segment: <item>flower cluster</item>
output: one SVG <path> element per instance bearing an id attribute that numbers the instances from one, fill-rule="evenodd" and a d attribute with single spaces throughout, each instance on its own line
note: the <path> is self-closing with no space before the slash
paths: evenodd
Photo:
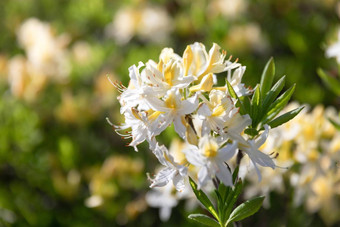
<path id="1" fill-rule="evenodd" d="M 105 31 L 107 36 L 114 39 L 118 45 L 122 45 L 127 44 L 135 35 L 139 38 L 144 41 L 156 43 L 163 43 L 167 41 L 169 36 L 173 29 L 173 22 L 171 18 L 168 14 L 166 10 L 160 7 L 154 6 L 144 6 L 143 4 L 136 7 L 132 7 L 130 6 L 124 7 L 118 10 L 115 15 L 112 22 L 106 26 Z"/>
<path id="2" fill-rule="evenodd" d="M 248 114 L 242 115 L 236 105 L 237 101 L 230 93 L 228 85 L 232 87 L 237 96 L 241 97 L 250 95 L 253 91 L 240 82 L 245 71 L 245 67 L 230 58 L 226 59 L 226 51 L 220 51 L 220 47 L 215 43 L 207 53 L 204 44 L 196 43 L 187 46 L 182 57 L 175 53 L 173 49 L 167 48 L 163 49 L 157 62 L 150 60 L 145 63 L 140 62 L 138 66 L 134 65 L 129 68 L 130 83 L 127 87 L 117 83 L 114 84 L 121 93 L 118 98 L 121 105 L 120 111 L 125 117 L 125 123 L 119 126 L 114 126 L 117 133 L 124 138 L 133 140 L 128 144 L 138 150 L 136 146 L 145 141 L 149 142 L 149 147 L 162 165 L 164 166 L 154 178 L 150 178 L 152 187 L 163 187 L 171 181 L 178 191 L 182 191 L 185 187 L 185 179 L 188 175 L 188 166 L 194 166 L 197 170 L 198 188 L 202 188 L 211 180 L 216 178 L 228 187 L 233 185 L 230 167 L 227 162 L 239 152 L 248 156 L 255 167 L 259 180 L 261 176 L 257 165 L 275 168 L 274 162 L 270 156 L 260 151 L 259 148 L 266 140 L 270 128 L 267 124 L 263 126 L 263 132 L 255 136 L 250 136 L 244 133 L 245 128 L 253 122 Z M 166 147 L 158 142 L 156 137 L 172 124 L 177 134 L 185 143 L 181 152 L 184 157 L 181 161 L 176 160 Z M 226 72 L 226 85 L 217 87 L 217 73 Z"/>
<path id="3" fill-rule="evenodd" d="M 287 190 L 284 179 L 289 182 L 289 186 L 294 190 L 293 198 L 293 202 L 295 206 L 305 205 L 307 211 L 311 213 L 318 212 L 326 223 L 330 225 L 339 220 L 340 208 L 339 204 L 340 188 L 340 133 L 328 119 L 338 119 L 338 114 L 333 107 L 324 108 L 320 105 L 309 111 L 305 109 L 295 118 L 282 127 L 271 130 L 267 141 L 262 148 L 265 151 L 273 151 L 279 155 L 276 159 L 278 166 L 291 167 L 286 170 L 278 169 L 274 171 L 263 171 L 263 181 L 259 184 L 250 184 L 245 189 L 245 196 L 249 198 L 257 194 L 268 194 L 273 191 L 282 193 Z M 284 111 L 286 112 L 299 105 L 296 103 L 291 103 Z M 254 182 L 252 174 L 248 174 L 247 178 L 250 182 Z"/>
<path id="4" fill-rule="evenodd" d="M 24 50 L 27 56 L 17 55 L 10 59 L 8 65 L 8 79 L 12 93 L 17 97 L 24 98 L 30 101 L 34 100 L 45 85 L 47 80 L 62 81 L 66 79 L 71 71 L 71 66 L 69 60 L 69 55 L 66 47 L 69 42 L 69 37 L 65 34 L 57 36 L 54 33 L 50 24 L 43 22 L 35 18 L 28 18 L 19 28 L 17 34 L 19 44 Z"/>

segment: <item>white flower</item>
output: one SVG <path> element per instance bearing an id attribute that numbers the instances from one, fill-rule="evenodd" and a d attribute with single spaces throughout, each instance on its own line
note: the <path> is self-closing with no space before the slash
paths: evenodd
<path id="1" fill-rule="evenodd" d="M 149 112 L 143 111 L 139 111 L 134 108 L 130 108 L 132 109 L 127 109 L 124 113 L 125 119 L 125 123 L 120 126 L 114 126 L 117 133 L 125 139 L 132 138 L 132 140 L 129 145 L 133 147 L 137 152 L 138 150 L 136 146 L 146 140 L 149 142 L 149 147 L 154 147 L 155 145 L 154 137 L 160 134 L 159 123 L 162 119 L 160 116 L 160 112 L 150 110 Z M 119 133 L 120 131 L 126 131 L 126 134 Z M 131 131 L 127 131 L 125 130 L 131 128 Z"/>
<path id="2" fill-rule="evenodd" d="M 160 219 L 164 222 L 168 220 L 169 220 L 171 213 L 172 208 L 176 206 L 177 206 L 179 198 L 178 197 L 172 184 L 168 184 L 164 187 L 158 187 L 154 188 L 146 194 L 145 198 L 148 205 L 152 207 L 156 207 L 160 208 L 159 213 Z"/>
<path id="3" fill-rule="evenodd" d="M 149 41 L 157 43 L 163 43 L 167 41 L 170 33 L 173 29 L 173 25 L 172 20 L 164 9 L 159 7 L 153 7 L 148 6 L 146 7 L 139 7 L 137 8 L 125 7 L 118 10 L 111 23 L 106 26 L 105 31 L 106 36 L 110 37 L 115 39 L 118 44 L 122 45 L 126 44 L 136 35 L 144 41 Z"/>
<path id="4" fill-rule="evenodd" d="M 150 186 L 151 188 L 156 187 L 161 187 L 166 185 L 171 181 L 172 181 L 174 186 L 175 186 L 176 190 L 180 191 L 184 190 L 185 186 L 184 182 L 184 178 L 187 174 L 187 169 L 186 167 L 175 162 L 173 157 L 169 152 L 167 148 L 164 145 L 160 146 L 157 144 L 153 152 L 159 161 L 166 168 L 164 168 L 158 173 L 154 179 L 150 179 L 152 183 Z"/>
<path id="5" fill-rule="evenodd" d="M 141 75 L 139 71 L 141 70 L 139 69 L 145 65 L 141 62 L 139 62 L 138 66 L 132 65 L 134 66 L 129 67 L 129 73 L 130 79 L 129 86 L 126 88 L 122 88 L 122 93 L 118 98 L 120 102 L 121 106 L 120 112 L 123 114 L 127 109 L 136 108 L 138 108 L 138 110 L 148 110 L 149 106 L 147 102 L 146 96 L 152 94 L 152 91 L 145 85 Z"/>
<path id="6" fill-rule="evenodd" d="M 199 108 L 197 113 L 200 118 L 204 120 L 203 123 L 203 128 L 207 127 L 208 131 L 212 130 L 219 133 L 223 130 L 225 122 L 238 112 L 238 108 L 235 107 L 230 97 L 226 95 L 223 91 L 213 90 L 209 94 L 209 101 L 202 95 L 200 96 L 203 101 Z"/>
<path id="7" fill-rule="evenodd" d="M 242 142 L 239 141 L 239 149 L 240 149 L 248 155 L 254 166 L 256 170 L 258 177 L 259 181 L 261 181 L 261 174 L 257 166 L 257 164 L 258 164 L 265 167 L 271 167 L 273 170 L 276 166 L 273 160 L 266 154 L 260 151 L 259 149 L 265 142 L 268 136 L 269 131 L 269 127 L 268 125 L 264 125 L 265 130 L 257 139 L 249 140 L 245 140 Z"/>
<path id="8" fill-rule="evenodd" d="M 215 175 L 227 186 L 233 186 L 232 178 L 231 174 L 225 162 L 234 156 L 237 148 L 237 143 L 227 144 L 226 146 L 220 147 L 221 144 L 218 144 L 216 139 L 206 134 L 200 140 L 198 146 L 190 145 L 185 149 L 183 151 L 185 154 L 188 161 L 193 165 L 199 168 L 198 176 L 198 187 L 199 189 L 205 186 L 208 180 L 212 179 Z"/>
<path id="9" fill-rule="evenodd" d="M 146 63 L 146 67 L 142 73 L 143 80 L 152 88 L 153 96 L 161 96 L 165 95 L 167 91 L 173 88 L 183 89 L 189 86 L 196 78 L 193 76 L 183 76 L 183 71 L 182 66 L 180 60 L 174 58 L 170 58 L 165 64 L 161 58 L 158 66 L 154 61 L 150 60 Z"/>
<path id="10" fill-rule="evenodd" d="M 190 97 L 184 100 L 183 101 L 180 93 L 178 89 L 174 90 L 170 90 L 168 91 L 164 101 L 157 98 L 150 97 L 148 100 L 149 103 L 154 110 L 162 112 L 162 116 L 164 120 L 160 127 L 162 131 L 167 127 L 173 122 L 174 123 L 175 131 L 183 138 L 185 138 L 186 126 L 185 115 L 193 113 L 197 108 L 198 104 L 198 100 L 197 95 Z"/>
<path id="11" fill-rule="evenodd" d="M 188 73 L 195 76 L 200 79 L 205 75 L 211 73 L 218 73 L 223 72 L 237 67 L 241 64 L 235 62 L 233 63 L 228 60 L 225 60 L 226 54 L 225 52 L 221 53 L 218 45 L 214 43 L 212 48 L 209 51 L 209 53 L 206 52 L 205 46 L 201 43 L 197 43 L 192 44 L 190 48 L 186 54 L 188 55 L 187 59 L 190 59 L 188 69 Z"/>
<path id="12" fill-rule="evenodd" d="M 48 23 L 42 22 L 35 18 L 29 18 L 22 24 L 18 30 L 17 34 L 19 43 L 24 49 L 26 53 L 28 60 L 29 66 L 29 70 L 31 74 L 49 77 L 53 79 L 63 79 L 67 77 L 70 72 L 71 68 L 69 61 L 68 51 L 65 47 L 69 42 L 69 38 L 66 34 L 58 36 L 54 35 L 52 27 Z"/>
<path id="13" fill-rule="evenodd" d="M 340 64 L 340 30 L 339 28 L 338 35 L 338 41 L 327 48 L 326 53 L 326 57 L 330 58 L 335 57 L 338 63 Z"/>

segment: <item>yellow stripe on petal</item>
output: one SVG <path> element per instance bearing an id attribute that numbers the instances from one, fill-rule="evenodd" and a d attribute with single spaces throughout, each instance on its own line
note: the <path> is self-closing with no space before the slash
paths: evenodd
<path id="1" fill-rule="evenodd" d="M 204 77 L 201 81 L 200 84 L 193 86 L 190 89 L 189 87 L 190 92 L 194 92 L 198 91 L 209 92 L 213 87 L 213 75 L 214 74 L 210 73 Z"/>
<path id="2" fill-rule="evenodd" d="M 220 105 L 214 109 L 212 115 L 210 116 L 218 117 L 216 116 L 221 116 L 226 110 L 225 106 L 221 105 Z"/>
<path id="3" fill-rule="evenodd" d="M 152 112 L 152 113 L 148 115 L 148 119 L 149 121 L 153 121 L 157 119 L 159 115 L 163 113 L 164 112 L 159 111 L 156 111 Z"/>
<path id="4" fill-rule="evenodd" d="M 183 57 L 184 72 L 184 76 L 188 75 L 188 72 L 191 64 L 193 60 L 193 53 L 190 45 L 189 44 L 184 52 Z"/>
<path id="5" fill-rule="evenodd" d="M 132 113 L 136 119 L 141 120 L 142 120 L 137 109 L 133 108 L 131 108 Z"/>
<path id="6" fill-rule="evenodd" d="M 166 82 L 167 83 L 171 86 L 173 85 L 172 82 L 174 78 L 175 70 L 175 66 L 176 68 L 175 64 L 168 64 L 165 69 L 164 72 L 164 78 Z"/>

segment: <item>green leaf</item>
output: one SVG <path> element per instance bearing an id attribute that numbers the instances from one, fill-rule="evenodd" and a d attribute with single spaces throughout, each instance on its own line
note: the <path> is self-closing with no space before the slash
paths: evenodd
<path id="1" fill-rule="evenodd" d="M 275 99 L 279 94 L 283 88 L 285 84 L 285 76 L 283 76 L 270 90 L 264 98 L 263 105 L 263 109 L 264 113 L 269 107 L 271 103 L 272 104 Z"/>
<path id="2" fill-rule="evenodd" d="M 253 137 L 257 135 L 258 135 L 259 132 L 254 128 L 248 128 L 246 129 L 245 129 L 244 133 L 245 133 Z"/>
<path id="3" fill-rule="evenodd" d="M 208 216 L 201 214 L 191 214 L 187 217 L 190 219 L 205 225 L 213 227 L 220 227 L 219 223 L 213 219 Z"/>
<path id="4" fill-rule="evenodd" d="M 230 94 L 232 98 L 234 98 L 238 100 L 239 108 L 240 106 L 240 113 L 243 114 L 241 115 L 246 114 L 245 109 L 240 99 L 237 95 L 232 86 L 227 79 L 226 81 L 229 93 Z"/>
<path id="5" fill-rule="evenodd" d="M 189 177 L 190 184 L 197 198 L 208 211 L 218 220 L 219 220 L 218 214 L 217 213 L 212 203 L 207 196 L 202 190 L 198 190 L 197 188 L 197 184 Z"/>
<path id="6" fill-rule="evenodd" d="M 226 213 L 225 211 L 227 207 L 226 202 L 227 198 L 229 194 L 232 190 L 230 186 L 225 186 L 222 182 L 219 186 L 218 190 L 222 198 L 222 200 L 220 201 L 218 201 L 218 205 L 220 221 L 223 223 L 224 223 L 226 219 L 225 214 Z"/>
<path id="7" fill-rule="evenodd" d="M 232 86 L 227 79 L 226 82 L 228 88 L 229 94 L 230 94 L 232 98 L 237 99 L 238 99 L 238 97 Z"/>
<path id="8" fill-rule="evenodd" d="M 262 97 L 265 97 L 266 94 L 270 89 L 272 85 L 274 76 L 275 74 L 275 68 L 274 59 L 271 57 L 267 63 L 264 69 L 261 77 L 260 88 Z"/>
<path id="9" fill-rule="evenodd" d="M 243 96 L 239 97 L 239 98 L 244 108 L 244 113 L 240 113 L 244 115 L 245 114 L 249 114 L 250 116 L 251 109 L 250 98 L 247 96 Z"/>
<path id="10" fill-rule="evenodd" d="M 261 196 L 247 201 L 239 205 L 231 214 L 227 222 L 228 223 L 229 223 L 242 220 L 252 215 L 258 211 L 262 205 L 263 201 L 265 197 L 263 196 Z"/>
<path id="11" fill-rule="evenodd" d="M 293 86 L 289 88 L 289 89 L 276 99 L 276 101 L 270 105 L 269 109 L 265 116 L 264 123 L 265 123 L 271 120 L 285 107 L 292 95 L 295 89 L 295 85 L 296 87 L 295 83 Z"/>
<path id="12" fill-rule="evenodd" d="M 256 127 L 258 122 L 257 122 L 259 114 L 260 116 L 261 114 L 261 93 L 259 85 L 257 85 L 254 93 L 252 98 L 251 105 L 251 112 L 252 124 L 254 128 Z"/>
<path id="13" fill-rule="evenodd" d="M 304 107 L 304 106 L 297 108 L 284 114 L 269 122 L 268 125 L 272 128 L 278 127 L 279 126 L 287 122 L 295 117 Z"/>
<path id="14" fill-rule="evenodd" d="M 234 205 L 237 200 L 238 197 L 242 191 L 243 187 L 243 184 L 241 179 L 239 179 L 235 186 L 235 188 L 230 192 L 226 201 L 226 205 L 227 207 L 225 215 L 225 217 L 229 219 L 230 214 L 232 209 Z"/>
<path id="15" fill-rule="evenodd" d="M 339 81 L 333 77 L 329 75 L 320 68 L 318 68 L 317 72 L 320 77 L 326 85 L 327 86 L 337 95 L 340 96 L 340 81 Z"/>
<path id="16" fill-rule="evenodd" d="M 329 118 L 328 119 L 336 129 L 340 131 L 340 124 Z"/>
<path id="17" fill-rule="evenodd" d="M 234 171 L 232 175 L 233 183 L 236 183 L 236 181 L 238 177 L 239 170 L 239 166 L 237 166 L 234 170 Z"/>

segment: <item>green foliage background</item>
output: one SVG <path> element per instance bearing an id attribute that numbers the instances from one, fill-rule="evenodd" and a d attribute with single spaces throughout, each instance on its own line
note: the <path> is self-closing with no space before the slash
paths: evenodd
<path id="1" fill-rule="evenodd" d="M 263 68 L 269 57 L 274 56 L 276 65 L 276 75 L 287 75 L 286 89 L 294 83 L 298 84 L 293 99 L 302 103 L 332 105 L 339 107 L 339 99 L 326 89 L 317 75 L 316 68 L 336 69 L 336 61 L 324 58 L 325 46 L 334 38 L 335 31 L 339 24 L 339 18 L 336 14 L 336 1 L 328 0 L 313 1 L 309 0 L 262 0 L 246 1 L 248 6 L 246 11 L 229 19 L 215 10 L 208 10 L 209 0 L 169 0 L 140 1 L 136 0 L 117 1 L 113 0 L 0 0 L 0 55 L 7 60 L 18 54 L 26 55 L 24 51 L 18 44 L 16 34 L 18 28 L 27 18 L 34 17 L 51 24 L 57 34 L 66 33 L 71 37 L 69 48 L 78 41 L 86 41 L 91 47 L 91 60 L 85 66 L 73 63 L 69 81 L 63 84 L 48 83 L 34 102 L 27 102 L 12 96 L 6 78 L 6 70 L 2 71 L 0 83 L 1 98 L 0 103 L 0 226 L 174 226 L 196 226 L 186 218 L 188 213 L 184 208 L 184 204 L 173 210 L 172 217 L 168 223 L 160 222 L 157 209 L 144 207 L 143 197 L 148 190 L 148 184 L 145 173 L 154 171 L 155 159 L 147 152 L 146 145 L 142 145 L 139 153 L 133 152 L 105 121 L 105 117 L 109 117 L 116 125 L 123 120 L 119 115 L 119 107 L 115 91 L 111 94 L 108 105 L 96 106 L 101 98 L 95 91 L 95 82 L 100 74 L 109 74 L 126 85 L 128 81 L 128 67 L 141 61 L 145 62 L 149 59 L 158 60 L 159 53 L 165 47 L 172 47 L 178 53 L 182 53 L 187 45 L 196 41 L 204 43 L 209 49 L 214 41 L 231 54 L 247 67 L 244 79 L 245 83 L 254 86 L 259 80 Z M 114 15 L 123 7 L 128 6 L 138 8 L 146 5 L 156 5 L 168 12 L 173 22 L 173 30 L 169 35 L 169 40 L 159 45 L 145 40 L 136 35 L 126 45 L 119 45 L 112 39 L 108 39 L 104 34 L 105 26 L 111 22 Z M 301 207 L 292 211 L 291 205 L 278 195 L 273 195 L 272 209 L 261 211 L 258 216 L 248 220 L 247 225 L 266 226 L 286 225 L 291 226 L 319 226 L 324 224 L 317 215 L 309 216 Z M 235 35 L 235 26 L 241 26 L 241 32 L 248 24 L 256 24 L 260 29 L 264 47 L 242 42 L 243 36 L 232 40 L 228 37 Z M 72 121 L 62 121 L 56 112 L 62 101 L 62 92 L 69 92 L 74 98 L 76 118 Z M 95 208 L 89 208 L 84 205 L 86 199 L 92 195 L 94 191 L 104 198 L 103 205 Z M 120 157 L 123 161 L 117 164 L 109 157 Z M 102 166 L 105 161 L 113 170 L 105 171 Z M 139 201 L 144 208 L 134 211 L 137 206 L 133 201 Z M 246 39 L 253 40 L 252 33 L 248 33 Z"/>

